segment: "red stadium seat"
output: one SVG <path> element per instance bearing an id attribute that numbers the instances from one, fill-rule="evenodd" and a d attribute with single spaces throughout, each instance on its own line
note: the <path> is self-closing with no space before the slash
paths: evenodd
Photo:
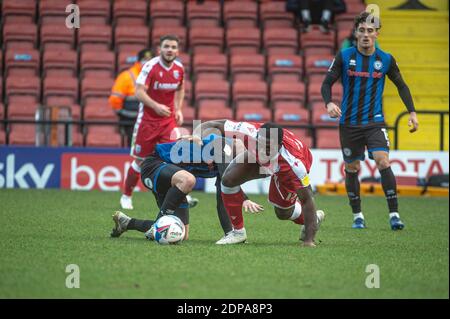
<path id="1" fill-rule="evenodd" d="M 0 77 L 3 73 L 3 52 L 4 51 L 0 50 Z"/>
<path id="2" fill-rule="evenodd" d="M 233 101 L 238 109 L 241 102 L 247 102 L 252 101 L 253 105 L 258 105 L 262 108 L 265 108 L 267 106 L 268 98 L 268 92 L 267 83 L 263 81 L 237 81 L 233 83 L 232 91 Z"/>
<path id="3" fill-rule="evenodd" d="M 184 97 L 185 102 L 189 105 L 191 105 L 192 97 L 193 99 L 192 84 L 191 82 L 187 77 L 184 81 L 185 96 Z"/>
<path id="4" fill-rule="evenodd" d="M 95 77 L 113 77 L 115 74 L 115 56 L 113 52 L 109 51 L 103 52 L 100 55 L 98 52 L 90 51 L 83 51 L 80 55 L 80 74 L 81 78 L 90 76 Z"/>
<path id="5" fill-rule="evenodd" d="M 190 48 L 192 53 L 196 54 L 203 53 L 222 53 L 224 44 L 224 32 L 223 28 L 219 27 L 191 27 L 189 35 L 189 42 Z"/>
<path id="6" fill-rule="evenodd" d="M 84 26 L 78 30 L 78 45 L 82 51 L 94 51 L 98 52 L 109 51 L 111 46 L 111 27 L 108 25 L 88 25 Z"/>
<path id="7" fill-rule="evenodd" d="M 202 3 L 197 2 L 192 0 L 187 2 L 186 12 L 187 14 L 187 20 L 190 27 L 218 27 L 220 24 L 221 12 L 220 3 L 215 1 L 206 1 Z"/>
<path id="8" fill-rule="evenodd" d="M 119 73 L 133 66 L 134 64 L 137 60 L 137 51 L 124 51 L 118 53 L 117 64 L 117 73 Z"/>
<path id="9" fill-rule="evenodd" d="M 271 121 L 272 115 L 271 110 L 263 107 L 258 103 L 254 103 L 254 101 L 246 101 L 244 102 L 240 102 L 237 107 L 236 114 L 236 120 L 241 121 L 251 121 L 264 122 Z"/>
<path id="10" fill-rule="evenodd" d="M 259 81 L 263 81 L 265 77 L 265 59 L 263 55 L 259 54 L 246 54 L 242 55 L 238 54 L 233 54 L 230 58 L 230 72 L 231 76 L 234 81 L 240 80 Z"/>
<path id="11" fill-rule="evenodd" d="M 182 109 L 183 116 L 185 124 L 191 122 L 196 119 L 196 109 L 193 107 L 189 105 L 185 104 Z"/>
<path id="12" fill-rule="evenodd" d="M 288 102 L 297 103 L 298 106 L 304 105 L 306 100 L 305 95 L 305 86 L 303 82 L 273 82 L 270 88 L 271 104 L 274 109 L 278 108 L 278 104 L 283 104 L 281 103 Z"/>
<path id="13" fill-rule="evenodd" d="M 67 112 L 68 117 L 69 117 L 76 120 L 80 120 L 81 118 L 81 108 L 79 104 L 71 102 L 74 100 L 71 97 L 67 96 L 51 96 L 47 99 L 47 103 L 44 105 L 47 107 L 62 109 L 66 109 L 68 113 Z"/>
<path id="14" fill-rule="evenodd" d="M 339 137 L 339 133 L 337 129 L 317 129 L 316 132 L 316 147 L 319 149 L 339 149 L 340 147 Z"/>
<path id="15" fill-rule="evenodd" d="M 300 47 L 304 54 L 304 56 L 308 57 L 308 55 L 312 54 L 310 50 L 318 49 L 322 49 L 324 53 L 334 54 L 335 46 L 335 32 L 331 31 L 327 34 L 321 32 L 318 26 L 313 26 L 309 32 L 305 33 L 301 33 L 300 40 Z"/>
<path id="16" fill-rule="evenodd" d="M 78 103 L 78 79 L 75 77 L 63 77 L 51 75 L 45 78 L 43 82 L 43 103 L 47 105 L 54 106 L 61 106 L 63 102 L 66 105 L 72 105 Z"/>
<path id="17" fill-rule="evenodd" d="M 224 23 L 227 29 L 236 28 L 257 27 L 257 5 L 256 1 L 254 2 L 230 1 L 225 1 L 223 9 L 223 15 Z"/>
<path id="18" fill-rule="evenodd" d="M 74 1 L 47 0 L 44 1 L 39 1 L 39 25 L 52 24 L 62 26 L 65 28 L 65 24 L 68 13 L 66 13 L 66 6 Z"/>
<path id="19" fill-rule="evenodd" d="M 69 146 L 80 147 L 82 147 L 84 138 L 83 133 L 82 133 L 77 125 L 72 125 L 71 134 L 71 144 L 69 139 Z"/>
<path id="20" fill-rule="evenodd" d="M 81 104 L 83 105 L 89 102 L 88 99 L 91 98 L 95 98 L 104 97 L 108 98 L 110 94 L 112 86 L 113 86 L 114 80 L 113 78 L 105 78 L 89 77 L 83 79 L 81 83 Z"/>
<path id="21" fill-rule="evenodd" d="M 12 124 L 11 127 L 9 135 L 9 144 L 14 145 L 36 145 L 36 132 L 35 125 L 33 124 Z"/>
<path id="22" fill-rule="evenodd" d="M 179 52 L 186 51 L 186 50 L 185 46 L 187 42 L 187 29 L 183 27 L 169 27 L 163 26 L 165 27 L 156 27 L 152 29 L 152 47 L 156 49 L 160 44 L 160 37 L 164 35 L 171 34 L 177 35 L 180 41 L 179 48 Z"/>
<path id="23" fill-rule="evenodd" d="M 353 21 L 355 16 L 362 12 L 366 10 L 365 4 L 362 2 L 358 0 L 346 0 L 346 11 L 347 12 L 336 15 L 335 20 L 338 24 L 342 21 Z"/>
<path id="24" fill-rule="evenodd" d="M 186 53 L 179 53 L 177 60 L 182 63 L 184 69 L 185 75 L 185 79 L 188 78 L 190 78 L 191 70 L 191 55 L 190 55 Z"/>
<path id="25" fill-rule="evenodd" d="M 33 49 L 36 47 L 37 39 L 37 28 L 35 24 L 22 24 L 13 23 L 9 24 L 5 24 L 3 27 L 3 41 L 4 49 L 6 50 L 14 48 L 21 49 Z"/>
<path id="26" fill-rule="evenodd" d="M 3 79 L 1 75 L 1 72 L 0 74 L 0 104 L 3 100 Z"/>
<path id="27" fill-rule="evenodd" d="M 99 25 L 109 24 L 111 19 L 110 10 L 110 0 L 78 0 L 77 3 L 81 12 L 80 17 L 80 25 L 91 25 L 96 24 L 94 25 L 101 24 Z"/>
<path id="28" fill-rule="evenodd" d="M 268 1 L 260 4 L 260 17 L 263 28 L 269 28 L 274 27 L 276 28 L 293 27 L 295 18 L 293 13 L 286 11 L 286 1 Z"/>
<path id="29" fill-rule="evenodd" d="M 145 0 L 137 0 L 133 1 L 123 0 L 117 0 L 113 2 L 113 25 L 147 25 L 147 4 Z"/>
<path id="30" fill-rule="evenodd" d="M 2 129 L 0 129 L 0 145 L 2 145 L 6 144 L 6 134 L 4 130 Z M 1 108 L 1 104 L 0 106 Z"/>
<path id="31" fill-rule="evenodd" d="M 307 76 L 309 76 L 313 74 L 326 74 L 334 58 L 334 56 L 330 54 L 326 54 L 328 55 L 314 55 L 306 56 L 305 63 L 305 71 Z"/>
<path id="32" fill-rule="evenodd" d="M 120 25 L 115 28 L 115 50 L 119 52 L 123 51 L 127 51 L 138 52 L 144 48 L 149 47 L 149 30 L 147 26 L 135 25 Z"/>
<path id="33" fill-rule="evenodd" d="M 107 97 L 102 99 L 98 98 L 85 104 L 84 109 L 84 120 L 110 120 L 112 121 L 117 120 L 117 116 L 113 109 L 109 105 Z"/>
<path id="34" fill-rule="evenodd" d="M 224 80 L 227 78 L 228 66 L 227 58 L 225 54 L 195 54 L 193 58 L 193 63 L 194 75 L 196 79 L 215 79 Z"/>
<path id="35" fill-rule="evenodd" d="M 309 148 L 312 148 L 313 144 L 312 137 L 311 137 L 308 129 L 290 128 L 287 129 L 294 134 L 301 142 L 301 143 L 305 145 Z"/>
<path id="36" fill-rule="evenodd" d="M 36 76 L 28 76 L 24 77 L 18 76 L 11 76 L 6 78 L 6 87 L 5 94 L 6 92 L 7 101 L 10 101 L 13 96 L 28 96 L 32 98 L 30 99 L 36 103 L 40 100 L 40 79 Z"/>
<path id="37" fill-rule="evenodd" d="M 260 45 L 261 39 L 260 30 L 256 28 L 242 28 L 237 29 L 231 29 L 227 30 L 226 36 L 227 40 L 227 49 L 230 54 L 241 53 L 251 53 L 255 54 L 259 53 L 260 49 Z"/>
<path id="38" fill-rule="evenodd" d="M 23 100 L 22 101 L 20 97 L 17 97 L 13 102 L 9 102 L 8 105 L 8 118 L 11 119 L 29 119 L 33 120 L 34 119 L 36 114 L 36 110 L 38 109 L 38 104 L 36 103 L 31 103 L 31 101 L 27 98 L 22 96 Z"/>
<path id="39" fill-rule="evenodd" d="M 301 81 L 303 74 L 303 61 L 301 57 L 297 55 L 275 54 L 268 56 L 268 76 L 272 82 L 281 81 L 287 82 L 288 81 Z"/>
<path id="40" fill-rule="evenodd" d="M 150 21 L 152 26 L 182 26 L 184 21 L 184 3 L 180 1 L 168 0 L 154 0 L 149 2 L 150 6 L 149 8 L 150 16 Z"/>
<path id="41" fill-rule="evenodd" d="M 233 113 L 232 109 L 223 104 L 223 101 L 219 100 L 203 100 L 203 102 L 198 108 L 198 119 L 204 121 L 213 120 L 222 118 L 231 119 L 233 118 Z"/>
<path id="42" fill-rule="evenodd" d="M 263 34 L 264 48 L 267 54 L 296 54 L 298 51 L 298 33 L 296 29 L 292 27 L 288 28 L 265 28 Z"/>
<path id="43" fill-rule="evenodd" d="M 96 126 L 92 125 L 88 127 L 86 138 L 86 146 L 93 147 L 121 147 L 121 136 L 117 131 L 116 127 L 109 126 L 105 125 L 98 125 Z"/>
<path id="44" fill-rule="evenodd" d="M 40 38 L 41 47 L 44 51 L 51 50 L 56 50 L 60 51 L 65 50 L 72 50 L 74 46 L 76 29 L 70 29 L 65 27 L 61 27 L 60 25 L 47 24 L 41 26 L 40 30 L 41 40 Z"/>
<path id="45" fill-rule="evenodd" d="M 223 105 L 228 105 L 229 101 L 229 82 L 225 80 L 198 80 L 195 85 L 195 100 L 200 106 L 202 99 L 209 99 L 220 100 L 225 104 Z"/>
<path id="46" fill-rule="evenodd" d="M 5 111 L 4 105 L 1 102 L 0 104 L 0 119 L 4 119 Z M 0 125 L 0 132 L 1 130 L 1 129 L 3 125 Z"/>
<path id="47" fill-rule="evenodd" d="M 76 76 L 78 68 L 78 60 L 77 53 L 72 50 L 60 50 L 56 51 L 52 50 L 46 50 L 43 54 L 43 76 Z"/>
<path id="48" fill-rule="evenodd" d="M 2 0 L 2 13 L 3 23 L 7 24 L 11 22 L 18 23 L 33 23 L 36 15 L 36 1 L 32 0 Z"/>
<path id="49" fill-rule="evenodd" d="M 33 49 L 25 50 L 27 49 L 11 49 L 6 52 L 5 59 L 5 76 L 10 76 L 14 75 L 21 76 L 35 75 L 39 75 L 40 67 L 40 56 L 38 51 Z"/>
<path id="50" fill-rule="evenodd" d="M 309 124 L 309 112 L 307 109 L 299 107 L 282 107 L 281 104 L 279 108 L 275 109 L 274 114 L 274 121 L 281 125 L 292 125 Z"/>

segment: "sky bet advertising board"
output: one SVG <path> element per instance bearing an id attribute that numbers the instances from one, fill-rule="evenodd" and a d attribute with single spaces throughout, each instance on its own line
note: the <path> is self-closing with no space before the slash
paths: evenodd
<path id="1" fill-rule="evenodd" d="M 76 190 L 85 190 L 120 191 L 128 169 L 132 161 L 128 149 L 78 148 L 16 147 L 0 146 L 0 188 L 58 188 Z M 390 151 L 391 168 L 397 176 L 404 174 L 412 174 L 418 177 L 426 177 L 433 174 L 449 173 L 449 156 L 447 152 Z M 341 150 L 312 150 L 313 162 L 310 173 L 310 179 L 313 186 L 330 182 L 341 182 L 343 178 L 343 163 Z M 372 176 L 377 177 L 379 174 L 374 162 L 366 158 L 361 165 L 361 177 Z M 262 180 L 250 182 L 243 188 L 250 193 L 266 193 L 268 181 Z M 199 179 L 195 189 L 204 189 L 215 193 L 214 179 L 207 180 L 205 185 L 204 180 Z M 145 190 L 144 186 L 139 182 L 137 190 Z"/>

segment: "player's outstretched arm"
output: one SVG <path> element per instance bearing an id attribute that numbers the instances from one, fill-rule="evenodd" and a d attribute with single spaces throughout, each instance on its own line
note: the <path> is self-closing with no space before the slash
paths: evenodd
<path id="1" fill-rule="evenodd" d="M 314 241 L 317 228 L 316 208 L 311 187 L 310 186 L 297 190 L 297 194 L 302 204 L 302 209 L 304 216 L 304 223 L 306 232 L 305 239 L 303 243 L 304 246 L 315 247 Z"/>

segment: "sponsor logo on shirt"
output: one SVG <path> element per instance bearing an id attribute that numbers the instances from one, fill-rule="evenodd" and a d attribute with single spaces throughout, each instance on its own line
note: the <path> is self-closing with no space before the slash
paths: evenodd
<path id="1" fill-rule="evenodd" d="M 384 75 L 383 74 L 382 72 L 372 72 L 372 74 L 371 74 L 368 72 L 361 72 L 349 70 L 347 70 L 347 75 L 351 77 L 362 77 L 371 78 L 369 77 L 376 78 L 380 78 Z"/>
<path id="2" fill-rule="evenodd" d="M 178 88 L 179 84 L 178 82 L 176 83 L 163 83 L 156 81 L 155 82 L 153 86 L 153 89 L 156 90 L 175 90 Z"/>

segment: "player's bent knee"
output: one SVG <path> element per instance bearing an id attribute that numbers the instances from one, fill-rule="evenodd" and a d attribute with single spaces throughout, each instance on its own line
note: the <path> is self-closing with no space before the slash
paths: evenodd
<path id="1" fill-rule="evenodd" d="M 390 164 L 388 159 L 382 159 L 376 162 L 376 163 L 379 170 L 383 170 L 391 166 L 390 165 Z"/>
<path id="2" fill-rule="evenodd" d="M 345 164 L 345 169 L 347 172 L 354 173 L 358 172 L 360 169 L 360 165 L 359 160 L 358 162 L 348 163 Z"/>
<path id="3" fill-rule="evenodd" d="M 190 173 L 186 171 L 178 171 L 172 178 L 172 184 L 173 186 L 177 186 L 182 191 L 186 193 L 187 193 L 191 192 L 194 187 L 196 183 L 196 180 L 194 176 Z"/>
<path id="4" fill-rule="evenodd" d="M 286 220 L 290 218 L 292 214 L 293 209 L 292 208 L 288 209 L 282 209 L 278 207 L 274 207 L 275 213 L 278 219 L 282 220 Z"/>

